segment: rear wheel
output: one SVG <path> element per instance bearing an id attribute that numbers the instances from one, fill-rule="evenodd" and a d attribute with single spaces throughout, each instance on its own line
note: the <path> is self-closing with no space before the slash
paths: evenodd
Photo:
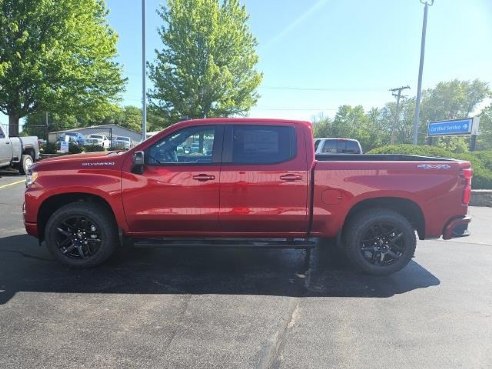
<path id="1" fill-rule="evenodd" d="M 377 275 L 387 275 L 400 270 L 408 264 L 414 254 L 416 246 L 416 237 L 414 229 L 410 223 L 405 217 L 394 211 L 387 209 L 368 209 L 356 215 L 347 226 L 344 232 L 344 238 L 347 255 L 351 262 L 359 269 L 370 274 Z"/>
<path id="2" fill-rule="evenodd" d="M 119 242 L 118 238 L 117 227 L 112 214 L 101 205 L 79 202 L 66 205 L 56 211 L 50 218 L 47 223 L 45 233 L 46 243 L 49 250 L 59 261 L 69 266 L 82 268 L 95 266 L 100 264 L 107 260 L 113 253 Z"/>

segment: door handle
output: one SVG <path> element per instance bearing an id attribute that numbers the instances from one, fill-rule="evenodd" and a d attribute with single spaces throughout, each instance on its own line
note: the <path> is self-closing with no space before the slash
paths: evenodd
<path id="1" fill-rule="evenodd" d="M 192 178 L 195 180 L 204 182 L 205 181 L 214 180 L 215 178 L 215 176 L 214 175 L 200 174 L 198 175 L 194 175 Z"/>
<path id="2" fill-rule="evenodd" d="M 302 180 L 302 176 L 301 175 L 291 174 L 280 175 L 280 179 L 284 181 L 297 181 Z"/>

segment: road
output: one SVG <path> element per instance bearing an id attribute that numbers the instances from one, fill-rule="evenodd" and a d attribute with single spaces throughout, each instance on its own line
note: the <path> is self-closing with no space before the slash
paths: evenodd
<path id="1" fill-rule="evenodd" d="M 23 188 L 22 177 L 0 173 L 0 344 L 0 368 L 364 368 L 492 368 L 492 208 L 470 208 L 474 217 L 471 237 L 449 241 L 435 240 L 419 242 L 415 258 L 404 270 L 389 277 L 372 277 L 356 273 L 329 253 L 314 252 L 310 265 L 310 273 L 303 274 L 304 251 L 300 250 L 146 249 L 123 249 L 104 266 L 91 270 L 74 271 L 59 265 L 36 241 L 25 234 L 21 219 Z"/>

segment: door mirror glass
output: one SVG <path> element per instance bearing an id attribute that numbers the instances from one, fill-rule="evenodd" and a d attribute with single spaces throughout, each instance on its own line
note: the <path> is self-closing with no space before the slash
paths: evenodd
<path id="1" fill-rule="evenodd" d="M 133 161 L 132 172 L 136 174 L 143 174 L 144 170 L 144 152 L 142 151 L 138 151 L 134 153 L 133 157 Z"/>

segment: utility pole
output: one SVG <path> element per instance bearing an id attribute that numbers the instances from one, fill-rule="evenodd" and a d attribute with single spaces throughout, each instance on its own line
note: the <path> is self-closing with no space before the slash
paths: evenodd
<path id="1" fill-rule="evenodd" d="M 408 86 L 403 86 L 398 88 L 394 88 L 389 90 L 392 94 L 397 100 L 395 118 L 392 126 L 391 135 L 391 145 L 395 144 L 396 134 L 396 127 L 398 126 L 399 122 L 399 116 L 400 110 L 399 112 L 400 101 L 402 90 L 409 89 L 411 88 L 407 85 Z"/>
<path id="2" fill-rule="evenodd" d="M 418 144 L 418 135 L 420 116 L 420 105 L 422 89 L 422 78 L 424 61 L 425 45 L 427 22 L 428 7 L 433 5 L 434 0 L 420 0 L 421 3 L 425 5 L 424 8 L 423 26 L 422 28 L 421 45 L 420 62 L 419 69 L 418 82 L 416 102 L 416 106 L 414 120 L 414 135 L 413 144 L 416 145 Z"/>
<path id="3" fill-rule="evenodd" d="M 146 92 L 146 67 L 145 44 L 145 0 L 142 0 L 142 141 L 146 140 L 146 133 L 147 115 Z"/>

